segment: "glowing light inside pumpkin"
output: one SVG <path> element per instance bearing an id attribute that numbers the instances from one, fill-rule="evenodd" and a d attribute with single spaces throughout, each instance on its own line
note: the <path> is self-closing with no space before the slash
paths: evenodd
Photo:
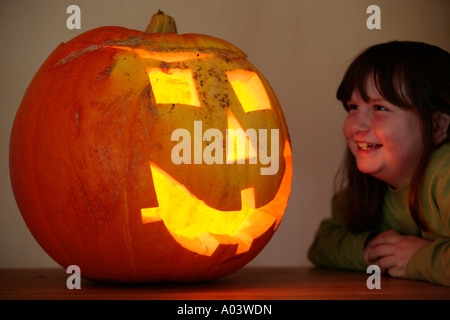
<path id="1" fill-rule="evenodd" d="M 191 52 L 165 52 L 151 51 L 137 48 L 135 49 L 125 46 L 105 46 L 105 47 L 134 52 L 140 57 L 146 59 L 152 59 L 167 62 L 169 63 L 179 61 L 185 61 L 193 59 L 199 59 L 212 57 L 214 56 L 210 54 Z"/>
<path id="2" fill-rule="evenodd" d="M 254 209 L 254 193 L 252 188 L 242 190 L 243 206 L 242 210 L 238 211 L 220 211 L 210 207 L 196 197 L 183 185 L 178 182 L 156 165 L 152 163 L 151 168 L 153 179 L 158 200 L 158 207 L 142 209 L 142 218 L 144 223 L 154 221 L 154 219 L 163 219 L 166 224 L 173 232 L 186 237 L 194 237 L 199 235 L 206 229 L 213 233 L 220 234 L 234 234 L 241 226 L 243 222 L 247 217 L 250 209 Z"/>
<path id="3" fill-rule="evenodd" d="M 234 70 L 226 72 L 227 77 L 245 112 L 248 112 L 262 110 L 271 109 L 271 105 L 265 88 L 259 77 L 255 72 L 242 70 Z"/>
<path id="4" fill-rule="evenodd" d="M 155 164 L 150 163 L 158 204 L 155 208 L 141 208 L 141 218 L 143 223 L 154 223 L 162 220 L 174 239 L 185 248 L 203 255 L 211 256 L 220 244 L 237 244 L 236 253 L 241 253 L 249 250 L 254 239 L 258 237 L 271 228 L 277 228 L 283 214 L 289 197 L 292 174 L 292 157 L 289 143 L 286 139 L 284 154 L 286 162 L 286 168 L 279 189 L 273 200 L 263 206 L 255 208 L 254 188 L 249 188 L 241 191 L 242 208 L 238 211 L 221 211 L 210 207 L 196 197 L 184 186 Z"/>
<path id="5" fill-rule="evenodd" d="M 213 55 L 193 52 L 160 52 L 150 51 L 142 49 L 133 49 L 141 58 L 152 59 L 167 62 L 185 61 L 193 59 L 201 59 L 206 58 L 213 57 Z"/>
<path id="6" fill-rule="evenodd" d="M 200 107 L 200 104 L 197 93 L 191 70 L 187 69 L 170 69 L 152 68 L 148 68 L 147 71 L 150 81 L 156 102 L 159 104 L 182 104 L 196 106 Z"/>
<path id="7" fill-rule="evenodd" d="M 227 138 L 226 163 L 245 163 L 245 160 L 249 160 L 249 163 L 256 163 L 257 159 L 257 155 L 254 144 L 257 140 L 256 131 L 254 130 L 248 130 L 245 132 L 232 112 L 227 108 L 227 119 L 228 123 Z"/>

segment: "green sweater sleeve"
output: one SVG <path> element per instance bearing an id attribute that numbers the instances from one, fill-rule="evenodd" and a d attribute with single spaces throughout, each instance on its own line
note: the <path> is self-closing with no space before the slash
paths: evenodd
<path id="1" fill-rule="evenodd" d="M 447 239 L 437 239 L 419 249 L 413 256 L 408 263 L 406 269 L 406 277 L 413 280 L 421 280 L 444 285 L 450 286 L 450 241 Z"/>
<path id="2" fill-rule="evenodd" d="M 336 203 L 336 195 L 332 202 L 332 217 L 323 221 L 320 226 L 315 236 L 313 243 L 310 248 L 308 253 L 308 257 L 311 262 L 318 266 L 343 269 L 365 271 L 367 267 L 363 257 L 364 246 L 372 232 L 367 232 L 356 234 L 348 232 L 339 218 L 338 209 Z"/>

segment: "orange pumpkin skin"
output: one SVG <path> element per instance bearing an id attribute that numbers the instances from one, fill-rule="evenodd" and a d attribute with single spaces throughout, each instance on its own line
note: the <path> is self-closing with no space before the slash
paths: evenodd
<path id="1" fill-rule="evenodd" d="M 37 241 L 52 258 L 65 268 L 74 264 L 80 267 L 82 276 L 92 279 L 128 282 L 182 281 L 200 281 L 217 278 L 236 271 L 255 257 L 270 239 L 281 221 L 289 196 L 292 172 L 289 136 L 281 108 L 268 82 L 247 60 L 244 53 L 225 41 L 204 35 L 150 34 L 119 27 L 102 27 L 87 32 L 58 47 L 46 60 L 29 85 L 15 119 L 10 141 L 10 173 L 15 198 L 26 224 Z M 143 224 L 142 208 L 158 207 L 158 199 L 149 163 L 155 163 L 207 205 L 223 212 L 241 209 L 241 189 L 254 187 L 256 209 L 271 203 L 266 215 L 273 217 L 273 222 L 267 230 L 258 231 L 245 250 L 237 251 L 239 243 L 230 235 L 214 235 L 218 245 L 209 253 L 200 253 L 185 246 L 162 220 Z M 260 164 L 174 164 L 171 160 L 171 151 L 176 142 L 171 141 L 171 133 L 178 128 L 191 129 L 195 120 L 201 120 L 204 128 L 216 128 L 225 132 L 227 109 L 236 115 L 244 129 L 255 128 L 279 129 L 280 141 L 279 171 L 274 175 L 260 175 Z M 195 107 L 178 104 L 157 104 L 149 80 L 148 67 L 191 69 L 195 79 L 201 106 Z M 250 115 L 244 113 L 227 80 L 224 71 L 238 69 L 256 72 L 267 90 L 272 110 L 257 111 Z M 174 54 L 175 60 L 169 62 L 153 57 L 143 57 L 154 52 Z M 177 53 L 187 53 L 196 57 L 179 59 Z M 199 236 L 188 240 L 194 246 L 201 241 Z M 252 225 L 247 231 L 258 226 L 254 217 Z"/>

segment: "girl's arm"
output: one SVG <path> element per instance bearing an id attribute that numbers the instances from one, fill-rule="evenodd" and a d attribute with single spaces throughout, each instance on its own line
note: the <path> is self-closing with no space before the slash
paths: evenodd
<path id="1" fill-rule="evenodd" d="M 407 278 L 415 280 L 422 280 L 440 284 L 450 286 L 450 239 L 436 239 L 421 247 L 411 258 L 406 267 L 405 274 Z"/>
<path id="2" fill-rule="evenodd" d="M 333 198 L 332 205 L 332 217 L 323 221 L 320 225 L 312 245 L 309 250 L 308 255 L 309 260 L 316 265 L 326 267 L 344 269 L 366 271 L 367 266 L 364 260 L 363 253 L 364 247 L 368 240 L 373 234 L 372 232 L 366 232 L 358 234 L 354 234 L 347 231 L 339 217 L 339 211 L 335 201 L 338 195 Z"/>

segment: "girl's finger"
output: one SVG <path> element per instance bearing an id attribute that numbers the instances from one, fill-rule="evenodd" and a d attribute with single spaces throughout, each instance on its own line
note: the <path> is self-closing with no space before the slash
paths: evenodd
<path id="1" fill-rule="evenodd" d="M 394 249 L 392 245 L 390 244 L 382 244 L 380 245 L 369 248 L 371 249 L 368 252 L 368 261 L 371 262 L 375 262 L 379 260 L 384 257 L 391 256 L 394 254 Z"/>
<path id="2" fill-rule="evenodd" d="M 384 244 L 393 244 L 397 243 L 402 236 L 397 231 L 391 230 L 389 230 L 382 233 L 381 233 L 369 241 L 368 245 L 371 247 L 375 247 Z"/>

